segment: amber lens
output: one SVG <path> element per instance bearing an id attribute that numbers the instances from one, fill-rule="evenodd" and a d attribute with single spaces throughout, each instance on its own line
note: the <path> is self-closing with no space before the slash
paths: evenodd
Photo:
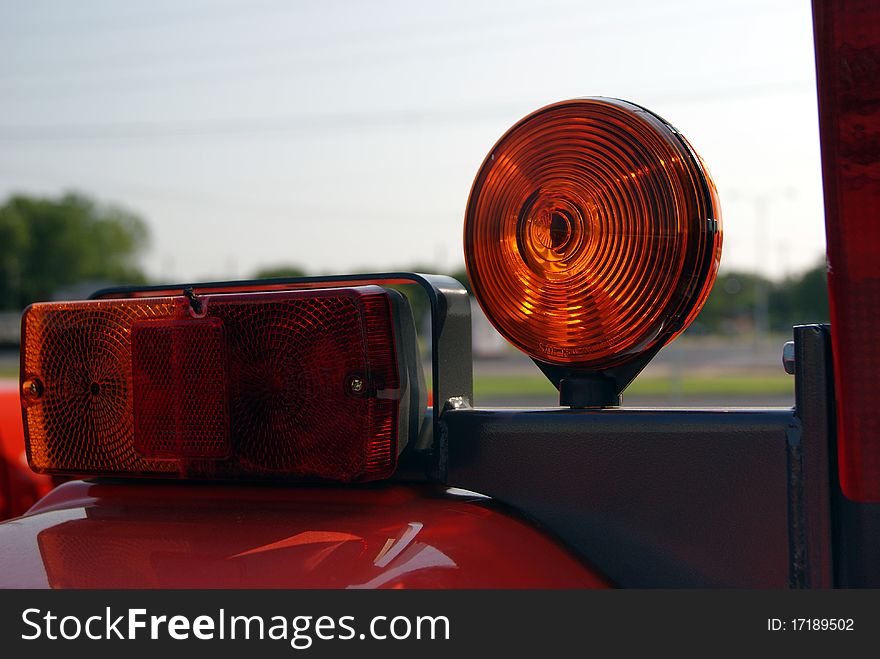
<path id="1" fill-rule="evenodd" d="M 615 99 L 587 98 L 553 104 L 524 118 L 499 140 L 477 174 L 467 206 L 464 235 L 465 256 L 472 289 L 493 325 L 518 348 L 540 361 L 599 369 L 621 364 L 654 347 L 666 344 L 694 319 L 713 284 L 721 253 L 720 209 L 714 184 L 698 156 L 676 130 L 642 107 Z"/>

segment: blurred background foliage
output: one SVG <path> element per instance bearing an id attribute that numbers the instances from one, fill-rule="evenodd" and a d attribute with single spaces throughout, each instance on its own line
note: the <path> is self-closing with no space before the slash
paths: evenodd
<path id="1" fill-rule="evenodd" d="M 141 283 L 146 280 L 137 259 L 147 245 L 149 234 L 145 221 L 136 214 L 119 206 L 99 204 L 84 194 L 68 193 L 58 198 L 15 195 L 7 199 L 0 207 L 0 310 L 20 310 L 32 302 L 53 299 L 64 289 L 83 282 L 110 283 Z"/>
<path id="2" fill-rule="evenodd" d="M 789 332 L 793 325 L 816 322 L 828 322 L 829 318 L 826 266 L 824 260 L 806 271 L 775 281 L 747 272 L 723 272 L 718 277 L 707 301 L 690 331 L 694 333 L 712 333 L 731 334 L 754 329 L 756 322 L 756 306 L 758 310 L 759 323 L 763 305 L 766 313 L 766 328 L 773 332 Z M 759 300 L 764 297 L 764 304 Z"/>
<path id="3" fill-rule="evenodd" d="M 148 243 L 149 233 L 146 222 L 136 213 L 116 205 L 99 203 L 83 193 L 68 193 L 59 197 L 11 196 L 0 207 L 0 309 L 19 310 L 34 301 L 59 298 L 59 293 L 80 283 L 113 284 L 145 283 L 145 277 L 138 260 Z M 722 271 L 704 307 L 688 334 L 739 334 L 755 331 L 788 332 L 793 324 L 828 321 L 828 302 L 825 263 L 821 262 L 803 272 L 774 281 L 750 272 Z M 251 274 L 253 278 L 294 277 L 326 273 L 309 273 L 301 265 L 280 263 L 262 267 Z M 410 299 L 417 319 L 423 318 L 427 312 L 427 299 L 409 286 L 401 286 Z M 466 271 L 463 267 L 448 274 L 470 287 Z M 437 269 L 429 264 L 414 263 L 409 270 L 416 272 L 433 272 Z M 198 248 L 211 248 L 208 242 Z"/>
<path id="4" fill-rule="evenodd" d="M 823 260 L 807 270 L 773 280 L 746 271 L 722 270 L 702 311 L 683 339 L 664 349 L 628 391 L 628 400 L 637 404 L 761 404 L 788 405 L 793 395 L 792 380 L 778 365 L 778 351 L 794 324 L 828 321 L 826 267 Z M 137 213 L 115 204 L 104 204 L 83 193 L 67 193 L 55 198 L 14 194 L 0 206 L 0 349 L 0 377 L 16 377 L 17 367 L 19 314 L 25 306 L 36 301 L 86 298 L 94 290 L 109 285 L 149 283 L 140 264 L 149 236 L 148 224 Z M 557 392 L 525 356 L 519 354 L 498 337 L 474 305 L 474 362 L 475 392 L 482 403 L 508 405 L 555 405 Z M 245 278 L 266 278 L 337 274 L 327 271 L 312 271 L 298 263 L 271 262 L 245 274 Z M 408 296 L 418 328 L 428 331 L 428 299 L 417 285 L 393 286 Z M 445 273 L 434 264 L 413 261 L 406 271 L 449 274 L 471 290 L 464 266 Z M 195 250 L 212 249 L 210 235 L 191 246 Z M 428 354 L 427 333 L 421 333 L 424 359 Z M 228 272 L 218 272 L 214 279 L 236 278 Z M 388 254 L 388 262 L 401 262 L 401 254 Z"/>
<path id="5" fill-rule="evenodd" d="M 288 277 L 290 278 L 307 276 L 305 271 L 297 266 L 289 265 L 274 265 L 262 267 L 253 274 L 253 278 L 258 279 L 279 278 Z"/>

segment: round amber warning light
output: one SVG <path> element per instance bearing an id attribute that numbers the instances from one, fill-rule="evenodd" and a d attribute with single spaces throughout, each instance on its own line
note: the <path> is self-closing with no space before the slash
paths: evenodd
<path id="1" fill-rule="evenodd" d="M 702 161 L 682 135 L 661 118 L 639 106 L 617 99 L 585 98 L 552 104 L 522 119 L 497 142 L 477 174 L 467 206 L 464 231 L 465 258 L 472 289 L 491 322 L 516 347 L 539 361 L 599 370 L 625 363 L 650 349 L 662 347 L 688 326 L 701 308 L 714 281 L 721 254 L 721 215 L 716 188 Z"/>

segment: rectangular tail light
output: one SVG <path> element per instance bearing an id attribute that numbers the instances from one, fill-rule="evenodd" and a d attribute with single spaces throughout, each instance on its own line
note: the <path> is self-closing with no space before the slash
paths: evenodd
<path id="1" fill-rule="evenodd" d="M 25 311 L 22 322 L 22 401 L 28 459 L 35 472 L 57 474 L 228 479 L 253 478 L 358 482 L 390 477 L 420 413 L 421 392 L 412 317 L 402 295 L 375 285 L 345 288 L 264 293 L 226 294 L 34 304 Z"/>

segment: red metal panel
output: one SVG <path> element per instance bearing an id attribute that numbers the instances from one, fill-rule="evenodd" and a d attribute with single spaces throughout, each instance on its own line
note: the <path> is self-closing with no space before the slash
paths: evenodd
<path id="1" fill-rule="evenodd" d="M 51 490 L 52 483 L 49 477 L 34 474 L 27 465 L 23 435 L 20 399 L 17 383 L 0 383 L 0 520 L 21 515 L 41 497 Z"/>

